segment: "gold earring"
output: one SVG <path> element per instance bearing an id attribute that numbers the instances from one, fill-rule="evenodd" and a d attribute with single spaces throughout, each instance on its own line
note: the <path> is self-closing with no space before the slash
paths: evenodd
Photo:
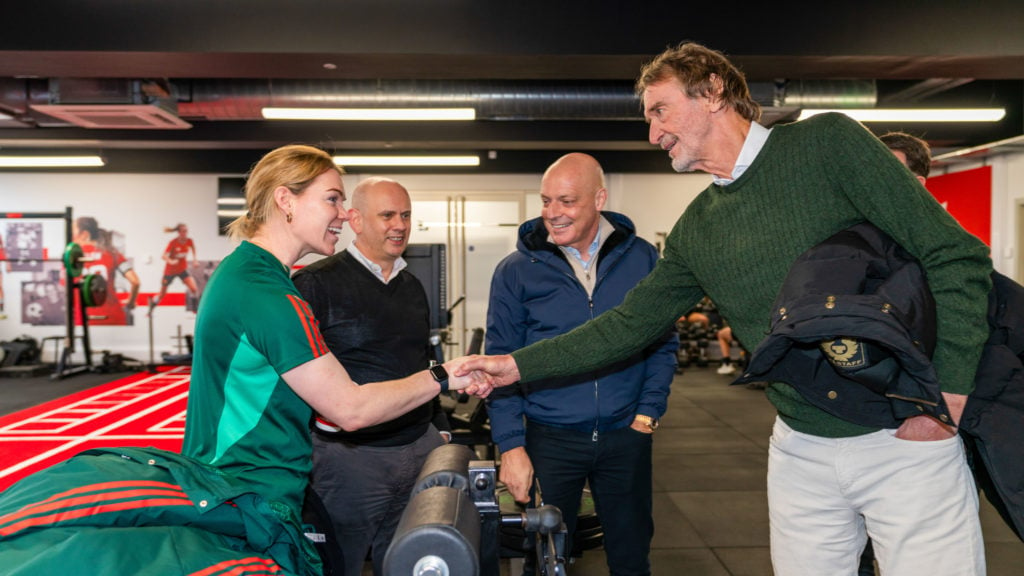
<path id="1" fill-rule="evenodd" d="M 286 213 L 286 221 L 289 223 L 291 223 L 293 217 L 291 212 L 287 212 L 289 213 Z"/>

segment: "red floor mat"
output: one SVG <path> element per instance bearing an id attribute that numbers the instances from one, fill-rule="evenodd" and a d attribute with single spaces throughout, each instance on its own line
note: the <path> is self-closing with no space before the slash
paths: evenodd
<path id="1" fill-rule="evenodd" d="M 62 461 L 83 450 L 100 447 L 129 446 L 149 446 L 177 452 L 182 446 L 190 367 L 178 367 L 168 371 L 156 373 L 141 373 L 30 408 L 0 418 L 0 491 L 23 477 Z"/>

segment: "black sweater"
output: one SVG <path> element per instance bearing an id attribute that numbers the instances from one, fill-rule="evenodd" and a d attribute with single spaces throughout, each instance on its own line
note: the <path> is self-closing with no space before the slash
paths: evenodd
<path id="1" fill-rule="evenodd" d="M 431 356 L 429 342 L 429 307 L 423 286 L 415 276 L 403 270 L 385 284 L 346 250 L 302 268 L 293 277 L 293 282 L 311 307 L 327 345 L 356 383 L 361 384 L 403 378 L 428 367 Z M 353 432 L 337 432 L 329 436 L 358 444 L 378 446 L 395 446 L 407 444 L 422 436 L 431 421 L 441 430 L 450 429 L 436 397 L 432 402 L 426 403 L 392 420 Z"/>

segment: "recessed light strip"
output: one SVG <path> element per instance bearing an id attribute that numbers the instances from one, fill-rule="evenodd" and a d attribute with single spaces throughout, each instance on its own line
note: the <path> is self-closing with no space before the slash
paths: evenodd
<path id="1" fill-rule="evenodd" d="M 429 156 L 396 156 L 374 155 L 340 155 L 333 158 L 335 163 L 342 166 L 450 166 L 479 166 L 480 158 L 476 155 L 457 155 L 443 156 L 439 155 Z"/>
<path id="2" fill-rule="evenodd" d="M 811 116 L 828 112 L 837 112 L 845 114 L 861 122 L 996 122 L 1002 120 L 1006 115 L 1005 109 L 999 108 L 977 108 L 973 109 L 804 109 L 797 120 L 803 120 Z"/>
<path id="3" fill-rule="evenodd" d="M 84 156 L 0 156 L 0 168 L 42 168 L 75 167 L 101 167 L 106 164 L 100 156 L 92 155 Z"/>
<path id="4" fill-rule="evenodd" d="M 476 112 L 474 108 L 290 108 L 264 107 L 262 113 L 264 118 L 275 120 L 321 120 L 344 121 L 471 121 L 476 119 Z"/>

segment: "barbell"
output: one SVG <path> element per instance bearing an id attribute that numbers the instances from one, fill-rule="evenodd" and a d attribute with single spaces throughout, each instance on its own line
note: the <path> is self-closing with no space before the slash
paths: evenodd
<path id="1" fill-rule="evenodd" d="M 102 306 L 108 297 L 108 284 L 105 278 L 98 274 L 88 274 L 80 282 L 83 304 L 87 307 Z M 62 261 L 70 278 L 76 278 L 82 275 L 85 265 L 83 248 L 79 244 L 72 242 L 67 245 L 63 255 Z"/>
<path id="2" fill-rule="evenodd" d="M 0 258 L 0 262 L 6 261 L 11 262 L 62 262 L 71 277 L 78 277 L 83 273 L 85 264 L 84 257 L 84 251 L 80 245 L 72 242 L 67 245 L 61 259 L 48 258 Z"/>

